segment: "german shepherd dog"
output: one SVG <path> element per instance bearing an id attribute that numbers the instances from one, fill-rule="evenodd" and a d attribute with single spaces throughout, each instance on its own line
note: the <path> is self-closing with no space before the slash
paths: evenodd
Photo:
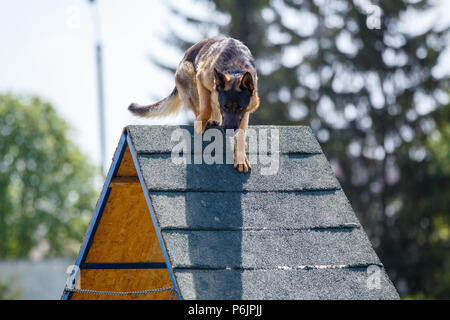
<path id="1" fill-rule="evenodd" d="M 250 51 L 243 43 L 232 38 L 220 37 L 214 37 L 203 40 L 189 48 L 186 52 L 175 73 L 175 87 L 169 96 L 154 104 L 143 106 L 133 103 L 127 109 L 139 117 L 159 117 L 179 112 L 183 104 L 194 112 L 196 118 L 194 129 L 197 134 L 203 134 L 207 125 L 221 125 L 223 132 L 227 129 L 237 130 L 236 137 L 236 144 L 234 156 L 234 167 L 240 172 L 247 172 L 251 167 L 246 155 L 245 137 L 250 113 L 254 112 L 259 106 L 259 99 L 257 85 L 257 75 L 254 60 Z"/>

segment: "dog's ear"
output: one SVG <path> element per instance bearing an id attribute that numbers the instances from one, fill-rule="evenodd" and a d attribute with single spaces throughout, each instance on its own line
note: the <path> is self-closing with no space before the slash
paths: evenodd
<path id="1" fill-rule="evenodd" d="M 240 84 L 243 89 L 247 89 L 250 93 L 253 93 L 254 89 L 254 84 L 252 75 L 248 72 L 246 72 L 241 78 L 240 80 L 241 84 Z"/>
<path id="2" fill-rule="evenodd" d="M 223 89 L 225 88 L 225 84 L 230 81 L 230 77 L 215 68 L 214 69 L 214 82 L 216 89 Z"/>

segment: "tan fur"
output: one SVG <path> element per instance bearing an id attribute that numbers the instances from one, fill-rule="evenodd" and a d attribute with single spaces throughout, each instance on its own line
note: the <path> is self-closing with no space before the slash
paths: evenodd
<path id="1" fill-rule="evenodd" d="M 214 70 L 218 60 L 228 41 L 237 41 L 235 40 L 221 37 L 217 37 L 204 40 L 188 49 L 183 59 L 178 66 L 175 75 L 175 81 L 179 99 L 185 106 L 192 110 L 196 118 L 195 127 L 195 132 L 202 135 L 208 123 L 221 124 L 222 120 L 215 81 Z M 247 172 L 250 168 L 245 152 L 245 134 L 248 124 L 249 114 L 257 110 L 259 106 L 259 99 L 257 87 L 257 75 L 254 73 L 253 80 L 254 90 L 246 112 L 243 116 L 240 126 L 240 133 L 237 134 L 235 153 L 235 167 L 241 172 Z M 234 87 L 240 91 L 239 86 L 240 81 L 235 82 L 227 75 L 225 75 L 225 90 L 229 90 Z M 195 60 L 199 52 L 202 52 L 201 59 Z M 230 63 L 239 67 L 239 63 L 230 61 Z M 166 114 L 162 109 L 159 114 Z M 171 109 L 178 111 L 176 107 Z"/>

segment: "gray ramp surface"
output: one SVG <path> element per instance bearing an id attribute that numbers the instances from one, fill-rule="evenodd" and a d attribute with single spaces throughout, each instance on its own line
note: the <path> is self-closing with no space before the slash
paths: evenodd
<path id="1" fill-rule="evenodd" d="M 248 174 L 238 173 L 224 158 L 223 164 L 193 164 L 195 154 L 204 152 L 211 142 L 204 140 L 196 150 L 192 126 L 128 126 L 127 131 L 137 158 L 140 172 L 144 180 L 172 270 L 182 298 L 187 299 L 399 299 L 398 294 L 351 207 L 310 127 L 298 126 L 250 126 L 252 134 L 267 136 L 269 154 L 258 148 L 250 150 L 248 156 L 256 160 Z M 186 145 L 191 146 L 186 155 L 190 163 L 174 163 L 172 152 L 181 141 L 175 139 L 181 128 L 187 138 Z M 277 174 L 269 175 L 261 174 L 268 163 L 258 162 L 260 155 L 275 155 L 279 158 Z M 226 152 L 227 137 L 223 137 L 223 150 L 214 150 L 218 156 Z M 275 150 L 269 147 L 278 144 L 279 148 Z"/>

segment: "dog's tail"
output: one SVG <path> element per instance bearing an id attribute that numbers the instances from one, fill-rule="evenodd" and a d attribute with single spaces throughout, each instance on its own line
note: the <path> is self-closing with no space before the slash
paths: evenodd
<path id="1" fill-rule="evenodd" d="M 171 114 L 178 113 L 181 109 L 182 105 L 181 100 L 176 87 L 175 87 L 172 92 L 169 96 L 155 103 L 150 105 L 144 106 L 138 105 L 140 104 L 132 103 L 128 108 L 128 110 L 135 115 L 141 117 L 149 118 L 154 117 L 160 117 L 165 116 Z"/>

